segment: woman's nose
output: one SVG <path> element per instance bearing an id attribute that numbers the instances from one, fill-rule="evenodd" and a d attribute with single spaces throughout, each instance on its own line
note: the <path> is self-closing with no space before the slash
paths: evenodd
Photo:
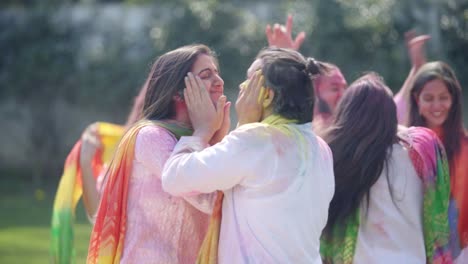
<path id="1" fill-rule="evenodd" d="M 437 110 L 443 107 L 443 104 L 441 100 L 434 100 L 432 106 L 433 108 Z"/>
<path id="2" fill-rule="evenodd" d="M 215 84 L 220 85 L 224 86 L 222 85 L 224 85 L 224 81 L 220 75 L 216 75 L 215 78 Z"/>

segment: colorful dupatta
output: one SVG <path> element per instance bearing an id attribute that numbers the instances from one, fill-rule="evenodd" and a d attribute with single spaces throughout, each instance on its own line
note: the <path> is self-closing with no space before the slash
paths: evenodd
<path id="1" fill-rule="evenodd" d="M 214 264 L 218 263 L 218 251 L 220 231 L 221 225 L 222 213 L 223 193 L 220 191 L 218 191 L 217 196 L 208 228 L 208 230 L 201 247 L 197 259 L 196 264 Z M 270 115 L 261 122 L 262 124 L 266 124 L 274 127 L 278 129 L 282 132 L 289 136 L 294 135 L 301 135 L 299 131 L 291 126 L 288 126 L 288 124 L 297 123 L 297 120 L 287 119 L 279 115 Z M 302 141 L 300 145 L 301 147 L 305 147 L 305 140 L 303 137 L 299 137 Z"/>
<path id="2" fill-rule="evenodd" d="M 75 212 L 77 204 L 82 194 L 82 182 L 80 164 L 81 139 L 75 145 L 69 154 L 66 160 L 63 173 L 58 186 L 53 208 L 51 228 L 51 241 L 50 250 L 52 263 L 74 263 L 75 258 L 74 243 L 74 233 L 73 226 L 75 218 Z M 99 122 L 97 126 L 97 132 L 103 147 L 95 156 L 92 163 L 94 175 L 99 175 L 104 165 L 110 161 L 116 145 L 120 139 L 124 132 L 124 127 L 112 124 Z"/>
<path id="3" fill-rule="evenodd" d="M 218 250 L 220 231 L 222 215 L 222 206 L 224 195 L 221 191 L 217 191 L 217 197 L 214 206 L 213 211 L 211 216 L 207 232 L 201 246 L 196 262 L 198 264 L 212 264 L 217 263 L 218 254 Z"/>
<path id="4" fill-rule="evenodd" d="M 400 139 L 400 143 L 408 149 L 410 157 L 418 175 L 421 179 L 424 187 L 423 210 L 423 227 L 426 257 L 426 263 L 452 263 L 452 257 L 449 244 L 450 230 L 448 219 L 450 192 L 450 181 L 449 176 L 448 163 L 445 151 L 441 143 L 433 132 L 424 128 L 411 127 L 404 131 L 397 133 Z M 359 218 L 360 214 L 359 209 L 349 217 L 344 225 L 336 225 L 331 229 L 329 234 L 323 234 L 321 240 L 321 253 L 324 263 L 330 263 L 349 264 L 353 263 L 359 229 Z"/>
<path id="5" fill-rule="evenodd" d="M 192 130 L 181 127 L 176 124 L 160 121 L 142 120 L 129 129 L 122 138 L 116 151 L 107 173 L 107 179 L 101 199 L 95 222 L 91 236 L 88 252 L 87 263 L 92 264 L 98 263 L 102 264 L 113 263 L 119 263 L 123 251 L 126 228 L 127 213 L 128 187 L 133 165 L 135 146 L 137 136 L 140 130 L 146 126 L 159 126 L 168 130 L 178 139 L 182 136 L 187 136 L 192 134 Z"/>
<path id="6" fill-rule="evenodd" d="M 450 164 L 452 195 L 454 211 L 452 214 L 453 221 L 453 225 L 458 227 L 458 235 L 459 241 L 454 241 L 458 250 L 468 247 L 468 136 L 463 136 L 460 141 L 461 145 L 460 148 L 460 152 L 456 154 Z"/>
<path id="7" fill-rule="evenodd" d="M 451 236 L 451 240 L 452 256 L 457 257 L 464 248 L 468 248 L 468 193 L 467 189 L 468 183 L 468 135 L 462 134 L 460 138 L 460 147 L 459 152 L 454 154 L 452 158 L 449 162 L 450 174 L 451 197 L 449 211 L 449 221 L 452 233 Z M 445 137 L 442 129 L 433 130 L 441 140 L 445 138 Z"/>

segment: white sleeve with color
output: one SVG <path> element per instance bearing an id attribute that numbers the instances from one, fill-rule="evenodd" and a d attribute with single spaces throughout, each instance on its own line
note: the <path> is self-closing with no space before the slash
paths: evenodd
<path id="1" fill-rule="evenodd" d="M 209 193 L 219 190 L 225 190 L 230 189 L 248 179 L 254 177 L 261 176 L 264 172 L 265 165 L 273 150 L 273 145 L 269 140 L 268 134 L 263 126 L 244 126 L 228 134 L 221 142 L 210 147 L 203 144 L 200 138 L 196 137 L 182 137 L 176 146 L 163 171 L 162 180 L 164 190 L 176 196 L 185 196 L 195 193 Z"/>

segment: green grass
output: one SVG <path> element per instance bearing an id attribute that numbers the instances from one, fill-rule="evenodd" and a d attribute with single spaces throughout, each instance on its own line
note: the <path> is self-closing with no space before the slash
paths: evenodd
<path id="1" fill-rule="evenodd" d="M 2 216 L 0 218 L 0 263 L 4 264 L 27 263 L 33 264 L 38 263 L 49 263 L 50 223 L 53 202 L 55 191 L 52 186 L 49 191 L 42 192 L 42 191 L 37 192 L 29 187 L 24 187 L 28 184 L 1 180 L 0 195 L 0 211 Z M 77 220 L 75 226 L 75 245 L 77 257 L 76 263 L 85 263 L 91 226 L 87 221 L 81 203 L 77 209 Z"/>

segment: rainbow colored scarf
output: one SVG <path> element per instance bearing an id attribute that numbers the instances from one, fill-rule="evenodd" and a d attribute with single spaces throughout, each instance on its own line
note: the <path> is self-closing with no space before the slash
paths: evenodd
<path id="1" fill-rule="evenodd" d="M 408 149 L 410 157 L 416 170 L 424 185 L 423 212 L 423 228 L 427 263 L 452 263 L 452 258 L 449 245 L 450 231 L 448 219 L 450 192 L 450 183 L 448 165 L 446 154 L 442 145 L 433 132 L 424 128 L 411 127 L 405 131 L 399 133 L 400 143 Z M 359 210 L 355 210 L 357 211 L 349 217 L 345 225 L 336 225 L 332 228 L 331 233 L 322 235 L 321 242 L 321 253 L 324 263 L 328 263 L 349 264 L 353 263 L 354 254 L 356 246 L 359 228 Z"/>
<path id="2" fill-rule="evenodd" d="M 199 253 L 196 263 L 199 264 L 214 264 L 218 262 L 218 251 L 220 231 L 221 225 L 222 213 L 223 193 L 220 191 L 218 191 L 217 196 L 210 221 L 207 233 L 205 237 L 201 247 Z M 278 129 L 289 136 L 294 134 L 301 135 L 299 131 L 293 127 L 286 125 L 293 123 L 297 123 L 297 120 L 287 119 L 279 115 L 270 115 L 260 123 L 276 127 Z M 303 141 L 306 141 L 302 136 L 298 137 Z M 305 144 L 299 144 L 304 148 Z"/>
<path id="3" fill-rule="evenodd" d="M 208 264 L 217 263 L 218 251 L 219 240 L 221 223 L 222 215 L 222 206 L 224 195 L 221 191 L 218 191 L 216 200 L 214 206 L 207 232 L 201 246 L 197 259 L 196 264 Z"/>
<path id="4" fill-rule="evenodd" d="M 81 140 L 74 145 L 66 160 L 63 173 L 56 194 L 53 208 L 51 232 L 51 244 L 50 246 L 52 263 L 73 263 L 75 258 L 74 243 L 74 233 L 73 226 L 75 218 L 75 210 L 78 202 L 82 194 L 82 184 L 80 164 L 80 160 Z M 94 175 L 98 175 L 101 171 L 104 165 L 110 161 L 116 145 L 120 139 L 124 132 L 124 127 L 108 123 L 101 123 L 97 125 L 97 131 L 103 147 L 95 156 L 93 160 L 93 169 Z"/>
<path id="5" fill-rule="evenodd" d="M 191 130 L 179 126 L 173 123 L 158 121 L 142 120 L 129 129 L 122 138 L 116 151 L 107 173 L 107 177 L 103 193 L 101 197 L 100 204 L 91 236 L 88 252 L 87 263 L 93 264 L 98 263 L 102 264 L 111 263 L 119 263 L 123 252 L 127 215 L 128 186 L 133 164 L 136 139 L 140 129 L 146 126 L 159 126 L 164 128 L 171 132 L 177 139 L 183 136 L 192 134 Z"/>

